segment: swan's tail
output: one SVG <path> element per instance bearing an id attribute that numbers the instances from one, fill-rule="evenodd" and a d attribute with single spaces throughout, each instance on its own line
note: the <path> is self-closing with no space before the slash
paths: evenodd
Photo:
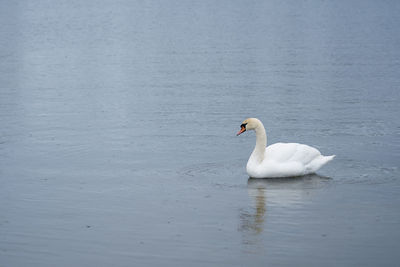
<path id="1" fill-rule="evenodd" d="M 318 168 L 318 169 L 335 158 L 336 155 L 331 155 L 329 156 L 322 156 L 319 161 L 319 165 L 320 165 Z"/>
<path id="2" fill-rule="evenodd" d="M 332 155 L 328 156 L 324 156 L 325 162 L 322 164 L 325 164 L 332 160 L 337 156 L 335 155 Z"/>
<path id="3" fill-rule="evenodd" d="M 315 172 L 324 165 L 330 161 L 333 160 L 336 155 L 326 156 L 322 156 L 322 155 L 315 159 L 306 167 L 307 173 L 313 173 Z"/>

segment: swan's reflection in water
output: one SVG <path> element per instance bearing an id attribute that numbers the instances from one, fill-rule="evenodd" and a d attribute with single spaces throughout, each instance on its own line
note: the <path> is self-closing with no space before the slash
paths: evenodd
<path id="1" fill-rule="evenodd" d="M 266 212 L 266 203 L 265 188 L 261 187 L 254 188 L 249 188 L 248 193 L 254 203 L 252 203 L 255 208 L 250 209 L 254 213 L 247 211 L 241 211 L 241 230 L 254 234 L 260 234 L 263 230 L 264 223 Z"/>
<path id="2" fill-rule="evenodd" d="M 284 212 L 290 212 L 290 209 L 295 209 L 297 204 L 298 205 L 304 204 L 312 191 L 323 188 L 330 184 L 331 178 L 314 174 L 301 177 L 280 178 L 266 179 L 259 179 L 249 178 L 248 183 L 248 193 L 250 200 L 250 204 L 249 208 L 241 210 L 240 215 L 240 225 L 239 230 L 243 232 L 243 243 L 247 245 L 259 245 L 260 236 L 268 226 L 267 219 L 268 210 L 281 209 L 279 213 Z"/>

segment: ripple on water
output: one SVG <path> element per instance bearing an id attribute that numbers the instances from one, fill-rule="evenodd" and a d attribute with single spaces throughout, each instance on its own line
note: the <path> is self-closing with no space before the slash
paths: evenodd
<path id="1" fill-rule="evenodd" d="M 361 163 L 352 162 L 342 166 L 336 167 L 341 164 L 337 163 L 334 167 L 326 168 L 329 176 L 321 175 L 325 172 L 321 169 L 319 173 L 300 177 L 278 178 L 254 179 L 249 179 L 249 185 L 261 185 L 271 188 L 304 186 L 310 189 L 343 184 L 360 184 L 371 185 L 391 183 L 397 181 L 400 176 L 398 167 L 392 167 L 368 165 Z M 186 179 L 194 179 L 208 182 L 216 186 L 225 187 L 232 187 L 243 186 L 249 177 L 248 176 L 243 165 L 245 161 L 241 160 L 235 160 L 231 162 L 225 162 L 201 163 L 188 166 L 179 171 L 180 176 Z"/>
<path id="2" fill-rule="evenodd" d="M 343 169 L 337 170 L 337 177 L 335 174 L 335 182 L 341 184 L 354 184 L 375 185 L 391 183 L 396 182 L 400 176 L 398 167 L 392 167 L 377 165 L 368 165 L 360 162 L 358 163 L 350 163 L 345 165 Z"/>

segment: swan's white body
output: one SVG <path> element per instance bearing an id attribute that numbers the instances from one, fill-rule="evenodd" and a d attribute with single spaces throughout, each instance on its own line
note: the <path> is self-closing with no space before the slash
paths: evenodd
<path id="1" fill-rule="evenodd" d="M 325 164 L 333 159 L 336 155 L 328 156 L 323 156 L 317 149 L 307 145 L 295 143 L 277 143 L 266 147 L 267 139 L 264 126 L 258 119 L 250 118 L 243 122 L 241 131 L 239 131 L 238 135 L 247 130 L 255 130 L 256 134 L 256 145 L 247 163 L 247 172 L 250 177 L 255 178 L 263 178 L 284 177 L 301 176 L 314 173 Z"/>

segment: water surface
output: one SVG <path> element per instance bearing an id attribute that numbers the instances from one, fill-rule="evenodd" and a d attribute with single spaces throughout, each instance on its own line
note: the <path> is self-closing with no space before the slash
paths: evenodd
<path id="1" fill-rule="evenodd" d="M 400 4 L 396 1 L 109 1 L 17 1 L 9 2 L 1 1 L 0 9 L 0 266 L 290 266 L 398 266 L 398 244 L 400 237 L 399 191 L 400 133 L 399 107 L 400 67 Z M 235 136 L 242 121 L 248 117 L 259 117 L 266 127 L 269 142 L 298 142 L 315 146 L 325 155 L 336 154 L 337 158 L 314 175 L 295 179 L 249 180 L 244 167 L 255 143 L 254 133 Z"/>

